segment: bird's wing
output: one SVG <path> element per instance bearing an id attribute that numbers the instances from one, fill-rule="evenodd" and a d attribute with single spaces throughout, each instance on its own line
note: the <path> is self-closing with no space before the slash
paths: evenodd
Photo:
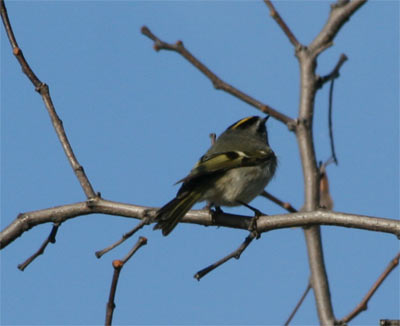
<path id="1" fill-rule="evenodd" d="M 254 166 L 260 164 L 269 160 L 273 159 L 275 155 L 272 151 L 259 150 L 254 152 L 250 155 L 244 152 L 240 151 L 231 151 L 220 153 L 216 153 L 208 155 L 201 157 L 189 174 L 189 175 L 182 179 L 176 183 L 185 182 L 191 180 L 200 176 L 206 175 L 213 174 L 235 168 L 241 167 Z"/>

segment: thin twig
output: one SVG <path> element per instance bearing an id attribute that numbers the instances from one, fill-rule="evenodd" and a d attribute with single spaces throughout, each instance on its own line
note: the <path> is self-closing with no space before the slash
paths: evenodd
<path id="1" fill-rule="evenodd" d="M 329 98 L 328 117 L 328 126 L 330 142 L 331 152 L 331 156 L 336 165 L 338 165 L 338 162 L 335 150 L 333 134 L 333 124 L 332 120 L 333 102 L 333 95 L 334 83 L 335 79 L 332 79 L 331 81 L 329 93 Z"/>
<path id="2" fill-rule="evenodd" d="M 222 80 L 214 73 L 187 50 L 184 46 L 182 41 L 178 41 L 174 44 L 167 43 L 161 40 L 152 33 L 148 27 L 144 26 L 141 29 L 142 34 L 146 36 L 154 42 L 154 48 L 156 51 L 163 50 L 167 50 L 176 52 L 183 56 L 187 60 L 208 78 L 209 78 L 213 85 L 216 89 L 225 91 L 265 113 L 269 114 L 278 120 L 286 124 L 290 130 L 294 130 L 295 126 L 294 120 L 280 112 L 265 104 L 260 102 L 257 100 L 239 90 Z"/>
<path id="3" fill-rule="evenodd" d="M 50 233 L 46 240 L 43 243 L 36 253 L 35 253 L 24 262 L 18 265 L 17 267 L 22 271 L 35 259 L 39 256 L 43 254 L 46 248 L 49 243 L 53 243 L 53 245 L 56 241 L 56 236 L 58 229 L 60 225 L 59 223 L 54 223 Z"/>
<path id="4" fill-rule="evenodd" d="M 284 325 L 284 326 L 288 326 L 291 321 L 295 315 L 302 304 L 311 288 L 311 284 L 309 280 L 307 287 L 296 305 L 294 309 L 286 321 Z"/>
<path id="5" fill-rule="evenodd" d="M 110 251 L 128 239 L 138 231 L 146 225 L 150 223 L 151 219 L 149 217 L 145 217 L 131 230 L 123 235 L 122 238 L 113 244 L 100 251 L 96 251 L 95 254 L 97 258 L 101 258 L 104 254 Z"/>
<path id="6" fill-rule="evenodd" d="M 327 160 L 324 164 L 326 166 L 333 161 L 337 166 L 338 161 L 335 149 L 333 133 L 333 122 L 332 118 L 333 106 L 333 97 L 334 83 L 335 79 L 340 76 L 340 69 L 344 62 L 348 60 L 348 58 L 345 54 L 341 54 L 341 55 L 335 67 L 330 73 L 325 76 L 318 79 L 317 86 L 319 88 L 323 86 L 326 82 L 331 81 L 330 86 L 329 92 L 328 119 L 328 126 L 330 143 L 331 151 L 331 158 Z"/>
<path id="7" fill-rule="evenodd" d="M 133 255 L 138 249 L 147 243 L 147 239 L 144 237 L 139 237 L 138 241 L 134 246 L 122 260 L 114 260 L 112 263 L 114 270 L 110 291 L 109 298 L 107 305 L 106 314 L 105 325 L 112 325 L 112 320 L 113 314 L 115 307 L 115 295 L 118 281 L 121 270 L 124 265 Z"/>
<path id="8" fill-rule="evenodd" d="M 87 198 L 93 198 L 97 196 L 92 187 L 82 167 L 79 163 L 74 153 L 67 137 L 61 121 L 57 114 L 51 98 L 48 85 L 39 80 L 39 79 L 33 71 L 24 57 L 22 51 L 17 42 L 10 23 L 5 5 L 4 0 L 0 0 L 0 8 L 2 20 L 14 54 L 21 66 L 23 71 L 32 83 L 36 90 L 41 96 L 50 117 L 55 130 L 65 153 L 75 174 L 78 179 Z"/>
<path id="9" fill-rule="evenodd" d="M 385 319 L 381 319 L 379 323 L 379 326 L 400 326 L 400 321 L 399 319 L 395 320 Z"/>
<path id="10" fill-rule="evenodd" d="M 340 70 L 342 66 L 348 59 L 348 58 L 345 54 L 341 54 L 337 63 L 333 69 L 330 73 L 322 77 L 319 77 L 317 81 L 317 88 L 321 88 L 325 83 L 331 80 L 333 80 L 339 77 L 340 75 Z"/>
<path id="11" fill-rule="evenodd" d="M 270 0 L 264 0 L 265 3 L 268 7 L 270 11 L 270 14 L 277 23 L 281 28 L 292 44 L 295 48 L 296 50 L 300 48 L 302 46 L 301 45 L 295 36 L 276 10 Z"/>
<path id="12" fill-rule="evenodd" d="M 281 200 L 264 190 L 260 195 L 270 200 L 281 207 L 288 211 L 288 212 L 293 213 L 297 212 L 297 211 L 290 203 L 281 201 Z"/>
<path id="13" fill-rule="evenodd" d="M 232 258 L 239 259 L 244 250 L 245 250 L 252 241 L 256 238 L 257 234 L 256 232 L 251 232 L 246 238 L 242 244 L 236 250 L 209 266 L 197 272 L 194 276 L 198 281 L 210 272 L 226 262 Z"/>
<path id="14" fill-rule="evenodd" d="M 383 272 L 376 281 L 371 288 L 367 293 L 362 300 L 355 308 L 355 309 L 346 316 L 340 321 L 343 323 L 348 323 L 360 313 L 368 308 L 368 303 L 371 298 L 383 282 L 394 269 L 398 266 L 400 258 L 400 251 L 390 262 Z"/>

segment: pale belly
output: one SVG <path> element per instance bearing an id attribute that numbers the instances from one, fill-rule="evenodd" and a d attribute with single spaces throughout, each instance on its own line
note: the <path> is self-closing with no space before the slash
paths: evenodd
<path id="1" fill-rule="evenodd" d="M 216 206 L 237 206 L 243 203 L 248 203 L 251 201 L 262 192 L 270 180 L 274 172 L 274 167 L 265 166 L 263 167 L 244 167 L 228 170 L 225 175 L 216 181 L 214 189 L 211 189 L 207 191 L 202 199 L 208 201 Z"/>

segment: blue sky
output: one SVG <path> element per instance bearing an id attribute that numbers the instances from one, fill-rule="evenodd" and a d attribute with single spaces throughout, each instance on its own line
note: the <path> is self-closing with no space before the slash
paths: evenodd
<path id="1" fill-rule="evenodd" d="M 158 1 L 91 2 L 71 1 L 40 2 L 6 1 L 8 10 L 18 42 L 38 77 L 50 86 L 51 95 L 76 154 L 96 190 L 106 199 L 148 206 L 161 206 L 173 197 L 178 188 L 172 184 L 185 175 L 209 146 L 209 132 L 219 133 L 241 117 L 258 114 L 257 110 L 223 92 L 214 90 L 209 81 L 175 52 L 154 52 L 151 41 L 140 33 L 140 27 L 145 24 L 160 38 L 171 43 L 181 39 L 190 51 L 224 80 L 293 118 L 297 115 L 299 95 L 299 70 L 292 46 L 272 19 L 263 1 Z M 124 257 L 139 235 L 147 236 L 148 242 L 122 270 L 116 301 L 114 324 L 261 324 L 276 325 L 284 322 L 306 286 L 309 275 L 304 237 L 301 229 L 294 228 L 269 232 L 253 243 L 238 261 L 231 261 L 198 282 L 192 278 L 195 273 L 236 248 L 247 235 L 244 231 L 181 224 L 167 239 L 148 228 L 98 261 L 93 253 L 110 244 L 135 225 L 136 220 L 102 215 L 90 215 L 68 221 L 60 228 L 56 243 L 22 273 L 15 267 L 38 248 L 50 230 L 50 224 L 34 228 L 1 252 L 1 325 L 103 324 L 112 273 L 111 260 Z M 399 219 L 399 3 L 395 1 L 371 1 L 361 8 L 341 30 L 333 46 L 319 57 L 317 72 L 322 75 L 332 70 L 342 52 L 349 56 L 335 85 L 334 104 L 334 130 L 339 165 L 327 168 L 336 211 Z M 1 228 L 6 227 L 19 213 L 85 200 L 84 195 L 65 157 L 41 100 L 25 77 L 13 56 L 2 27 L 1 36 Z M 323 243 L 335 314 L 340 319 L 354 308 L 399 249 L 398 240 L 392 235 L 335 227 L 322 227 Z M 269 119 L 269 142 L 279 158 L 279 169 L 267 190 L 299 209 L 303 201 L 303 184 L 295 136 L 279 122 Z M 278 1 L 276 7 L 302 44 L 308 44 L 321 29 L 329 13 L 329 1 Z M 353 321 L 353 325 L 377 325 L 380 318 L 399 319 L 399 272 L 398 268 L 385 282 L 370 302 L 367 310 Z M 324 86 L 316 98 L 314 135 L 318 161 L 330 156 L 327 123 L 328 86 Z M 309 325 L 318 322 L 312 293 L 294 319 L 294 324 Z M 284 213 L 282 209 L 259 197 L 252 204 L 270 215 Z M 247 209 L 234 208 L 227 211 L 249 214 Z"/>

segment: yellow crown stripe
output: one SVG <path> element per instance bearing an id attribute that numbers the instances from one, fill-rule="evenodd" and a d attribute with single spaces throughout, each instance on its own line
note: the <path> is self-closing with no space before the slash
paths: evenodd
<path id="1" fill-rule="evenodd" d="M 231 129 L 235 129 L 237 128 L 244 123 L 249 120 L 255 118 L 251 116 L 251 117 L 244 118 L 239 121 L 231 127 Z"/>

